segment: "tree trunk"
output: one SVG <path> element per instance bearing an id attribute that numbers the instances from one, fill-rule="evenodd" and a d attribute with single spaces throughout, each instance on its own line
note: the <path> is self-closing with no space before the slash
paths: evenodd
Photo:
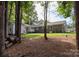
<path id="1" fill-rule="evenodd" d="M 4 18 L 5 14 L 5 2 L 1 2 L 0 0 L 0 56 L 2 56 L 4 49 L 5 45 L 4 44 L 4 20 L 5 16 Z"/>
<path id="2" fill-rule="evenodd" d="M 44 21 L 45 19 L 44 26 L 44 37 L 46 41 L 47 39 L 47 9 L 48 3 L 49 2 L 45 1 L 45 5 L 44 12 Z"/>
<path id="3" fill-rule="evenodd" d="M 20 9 L 21 11 L 20 6 L 20 1 L 16 2 L 16 10 L 15 19 L 16 17 L 15 24 L 15 34 L 17 38 L 15 39 L 19 42 L 21 42 L 21 13 Z"/>
<path id="4" fill-rule="evenodd" d="M 5 27 L 4 25 L 5 29 L 4 28 L 5 31 L 5 38 L 9 37 L 8 36 L 8 1 L 6 1 L 5 4 Z"/>
<path id="5" fill-rule="evenodd" d="M 79 1 L 77 1 L 76 0 L 75 4 L 74 8 L 75 6 L 75 10 L 76 22 L 76 34 L 77 46 L 79 50 Z"/>
<path id="6" fill-rule="evenodd" d="M 21 25 L 23 17 L 23 13 L 22 6 L 22 2 L 20 2 L 20 32 L 21 32 Z M 20 33 L 20 34 L 21 34 L 21 33 Z"/>

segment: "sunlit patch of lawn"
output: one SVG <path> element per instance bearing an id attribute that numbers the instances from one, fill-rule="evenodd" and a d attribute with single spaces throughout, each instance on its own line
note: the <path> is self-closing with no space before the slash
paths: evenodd
<path id="1" fill-rule="evenodd" d="M 75 36 L 77 34 L 73 33 L 47 33 L 47 36 L 50 37 L 58 37 L 67 36 L 65 35 L 70 36 Z M 27 38 L 37 38 L 35 37 L 39 38 L 44 36 L 44 33 L 29 33 L 27 34 L 22 34 L 22 37 Z"/>
<path id="2" fill-rule="evenodd" d="M 22 34 L 22 37 L 27 38 L 33 38 L 38 37 L 39 38 L 44 36 L 44 34 L 42 33 L 31 33 L 27 34 Z"/>
<path id="3" fill-rule="evenodd" d="M 73 33 L 48 33 L 47 36 L 50 37 L 55 37 L 66 36 L 66 35 L 69 36 L 75 36 L 77 34 Z"/>

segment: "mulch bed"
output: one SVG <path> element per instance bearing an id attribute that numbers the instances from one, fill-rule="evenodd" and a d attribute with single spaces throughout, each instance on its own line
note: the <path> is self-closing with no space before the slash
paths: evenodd
<path id="1" fill-rule="evenodd" d="M 57 56 L 61 57 L 66 56 L 68 57 L 73 56 L 71 57 L 75 56 L 79 56 L 77 53 L 78 52 L 75 44 L 74 43 L 73 37 L 72 39 L 71 37 L 67 39 L 66 37 L 62 37 L 56 38 L 57 37 L 49 38 L 47 39 L 49 40 L 45 40 L 42 36 L 42 38 L 32 39 L 24 39 L 23 37 L 22 42 L 23 43 L 18 44 L 18 43 L 11 47 L 5 50 L 4 53 L 7 57 L 59 57 Z"/>

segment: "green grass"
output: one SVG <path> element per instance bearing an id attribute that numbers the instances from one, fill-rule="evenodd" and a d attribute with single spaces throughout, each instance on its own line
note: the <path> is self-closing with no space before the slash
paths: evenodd
<path id="1" fill-rule="evenodd" d="M 44 36 L 43 33 L 32 33 L 28 34 L 22 34 L 22 37 L 27 38 L 31 38 L 40 37 Z"/>
<path id="2" fill-rule="evenodd" d="M 44 36 L 44 34 L 42 33 L 31 33 L 27 34 L 22 34 L 22 37 L 27 38 L 37 38 L 35 37 L 39 38 Z M 50 37 L 59 37 L 67 35 L 71 35 L 74 36 L 77 34 L 73 33 L 47 33 L 47 36 Z"/>

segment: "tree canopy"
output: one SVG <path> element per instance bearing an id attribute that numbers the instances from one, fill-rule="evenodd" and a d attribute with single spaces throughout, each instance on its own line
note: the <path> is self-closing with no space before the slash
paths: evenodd
<path id="1" fill-rule="evenodd" d="M 64 18 L 66 18 L 72 16 L 73 6 L 74 6 L 74 2 L 70 1 L 58 1 L 58 5 L 57 10 L 59 14 L 64 16 Z"/>
<path id="2" fill-rule="evenodd" d="M 21 14 L 22 19 L 22 23 L 23 22 L 27 24 L 30 24 L 28 23 L 33 24 L 33 21 L 34 23 L 37 19 L 38 21 L 37 12 L 35 11 L 35 7 L 33 2 L 31 1 L 22 1 L 21 4 L 22 16 Z M 15 2 L 11 1 L 9 1 L 8 6 L 8 18 L 10 21 L 11 22 L 15 22 Z"/>

